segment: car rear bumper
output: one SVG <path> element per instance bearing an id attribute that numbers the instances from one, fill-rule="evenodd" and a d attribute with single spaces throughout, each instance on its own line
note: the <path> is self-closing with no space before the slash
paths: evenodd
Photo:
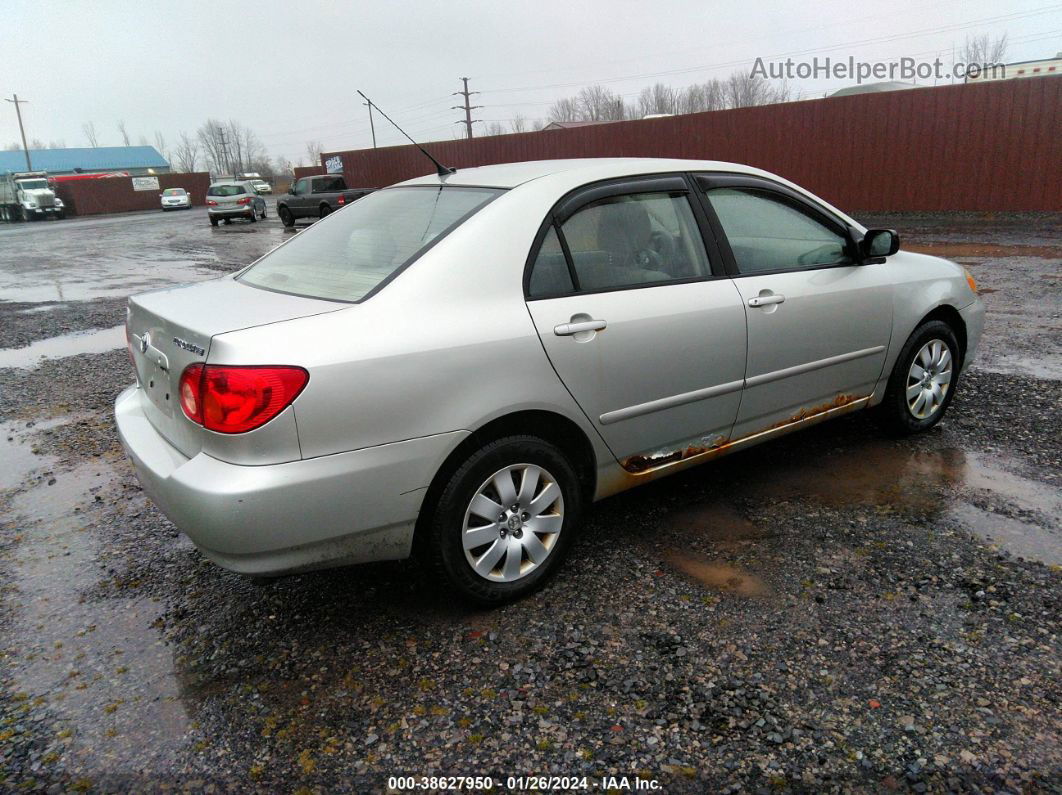
<path id="1" fill-rule="evenodd" d="M 274 465 L 249 466 L 226 463 L 202 453 L 189 458 L 168 443 L 149 422 L 141 407 L 139 388 L 132 385 L 117 397 L 115 409 L 118 432 L 143 488 L 172 522 L 187 534 L 204 555 L 225 568 L 247 574 L 277 574 L 354 563 L 405 558 L 410 552 L 415 521 L 429 482 L 446 455 L 467 434 L 462 430 L 355 451 Z"/>
<path id="2" fill-rule="evenodd" d="M 209 215 L 219 217 L 249 217 L 253 211 L 254 204 L 234 207 L 209 207 L 208 210 Z"/>

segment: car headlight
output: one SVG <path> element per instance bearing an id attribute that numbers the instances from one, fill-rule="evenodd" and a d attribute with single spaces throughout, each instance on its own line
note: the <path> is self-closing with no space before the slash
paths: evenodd
<path id="1" fill-rule="evenodd" d="M 64 206 L 63 201 L 57 197 L 56 197 L 54 201 L 55 206 L 61 207 Z"/>

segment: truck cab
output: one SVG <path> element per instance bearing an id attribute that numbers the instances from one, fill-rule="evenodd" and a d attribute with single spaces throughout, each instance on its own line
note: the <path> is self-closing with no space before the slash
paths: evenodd
<path id="1" fill-rule="evenodd" d="M 7 221 L 38 220 L 50 217 L 61 219 L 65 217 L 65 205 L 56 194 L 54 186 L 45 171 L 34 171 L 8 174 L 0 177 L 0 219 Z"/>

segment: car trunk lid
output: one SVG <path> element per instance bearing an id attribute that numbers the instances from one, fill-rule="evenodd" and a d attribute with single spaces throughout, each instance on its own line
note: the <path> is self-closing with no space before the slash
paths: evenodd
<path id="1" fill-rule="evenodd" d="M 141 389 L 142 406 L 151 424 L 175 447 L 190 458 L 202 449 L 204 429 L 186 417 L 179 405 L 179 380 L 187 365 L 209 361 L 211 339 L 219 334 L 347 308 L 348 304 L 290 295 L 243 285 L 230 276 L 184 287 L 157 290 L 130 298 L 127 325 L 131 354 Z M 299 364 L 295 362 L 246 362 L 250 364 Z"/>

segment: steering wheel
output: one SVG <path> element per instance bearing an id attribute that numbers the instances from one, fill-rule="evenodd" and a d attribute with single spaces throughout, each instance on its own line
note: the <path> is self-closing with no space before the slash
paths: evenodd
<path id="1" fill-rule="evenodd" d="M 821 259 L 827 255 L 832 257 L 836 261 L 838 253 L 836 244 L 832 243 L 827 243 L 812 250 L 798 256 L 797 259 L 798 264 L 807 266 L 823 264 L 829 264 Z"/>

